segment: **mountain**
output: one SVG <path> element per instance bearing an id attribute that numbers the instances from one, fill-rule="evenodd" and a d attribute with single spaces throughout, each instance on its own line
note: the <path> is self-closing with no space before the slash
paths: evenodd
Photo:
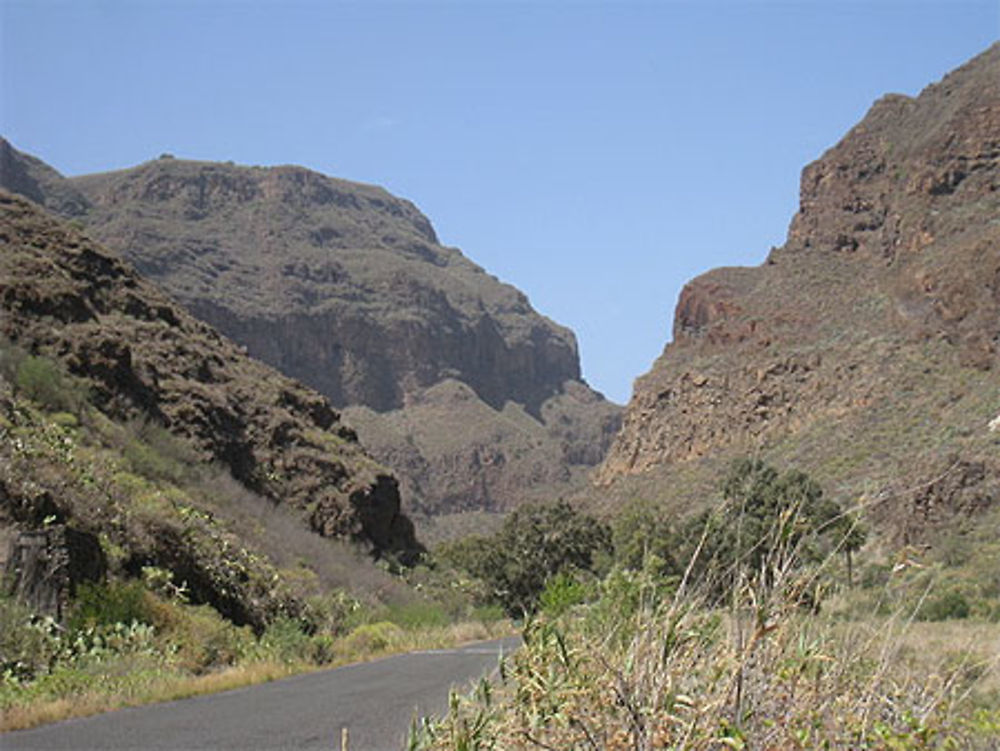
<path id="1" fill-rule="evenodd" d="M 89 207 L 89 202 L 83 195 L 69 184 L 62 175 L 37 158 L 22 153 L 13 148 L 9 142 L 0 137 L 0 187 L 14 193 L 19 194 L 63 216 L 74 217 L 85 213 Z"/>
<path id="2" fill-rule="evenodd" d="M 440 245 L 430 222 L 412 204 L 376 187 L 335 179 L 298 167 L 265 168 L 161 158 L 128 170 L 68 179 L 3 142 L 4 185 L 85 224 L 88 232 L 122 255 L 184 307 L 247 348 L 248 353 L 320 391 L 356 425 L 366 446 L 401 475 L 404 493 L 414 508 L 429 511 L 506 508 L 527 496 L 563 494 L 601 460 L 619 423 L 620 409 L 583 384 L 574 334 L 535 312 L 523 294 L 484 272 L 455 249 Z"/>
<path id="3" fill-rule="evenodd" d="M 937 522 L 996 502 L 1000 480 L 999 435 L 988 427 L 1000 410 L 1000 47 L 996 45 L 915 97 L 884 96 L 842 140 L 802 172 L 800 205 L 783 247 L 773 249 L 760 268 L 719 268 L 691 281 L 681 293 L 674 316 L 673 337 L 649 372 L 638 380 L 620 432 L 598 475 L 604 497 L 653 492 L 681 501 L 719 475 L 719 467 L 734 456 L 753 454 L 806 469 L 842 499 L 867 503 L 871 516 L 891 521 L 896 540 L 913 541 Z"/>
<path id="4" fill-rule="evenodd" d="M 250 516 L 263 517 L 279 506 L 299 520 L 290 536 L 299 540 L 307 527 L 324 537 L 360 542 L 377 556 L 390 554 L 406 562 L 420 552 L 410 520 L 401 511 L 396 478 L 363 451 L 355 436 L 323 396 L 247 356 L 241 348 L 186 312 L 124 262 L 79 231 L 25 199 L 0 190 L 0 432 L 0 525 L 40 526 L 44 519 L 61 519 L 105 540 L 136 566 L 154 563 L 172 570 L 198 590 L 195 595 L 238 621 L 260 625 L 289 606 L 270 592 L 270 577 L 251 578 L 267 567 L 245 547 L 252 536 L 201 538 L 191 524 L 214 525 L 213 518 L 178 482 L 200 468 L 220 467 L 240 484 L 234 490 L 217 478 L 213 491 L 196 490 L 210 506 L 231 497 L 230 506 L 253 502 Z M 42 367 L 49 360 L 61 365 L 82 387 L 94 410 L 40 417 L 9 392 L 34 388 L 60 404 L 75 392 Z M 41 365 L 18 366 L 29 354 L 46 358 Z"/>

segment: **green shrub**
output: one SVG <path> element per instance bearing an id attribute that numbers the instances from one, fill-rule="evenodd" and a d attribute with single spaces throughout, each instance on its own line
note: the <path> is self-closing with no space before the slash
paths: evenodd
<path id="1" fill-rule="evenodd" d="M 386 621 L 382 621 L 374 623 L 361 625 L 352 631 L 343 641 L 345 649 L 352 654 L 365 654 L 384 650 L 401 638 L 403 632 L 397 624 Z"/>
<path id="2" fill-rule="evenodd" d="M 268 626 L 260 638 L 260 646 L 266 656 L 279 661 L 288 663 L 308 661 L 313 661 L 313 645 L 311 637 L 303 631 L 301 623 L 294 619 L 282 617 L 277 619 Z"/>
<path id="3" fill-rule="evenodd" d="M 936 596 L 928 598 L 920 608 L 918 615 L 922 620 L 937 621 L 968 618 L 970 614 L 970 604 L 962 593 L 956 590 L 951 590 Z"/>
<path id="4" fill-rule="evenodd" d="M 18 369 L 21 363 L 29 356 L 28 352 L 19 346 L 12 343 L 5 339 L 0 338 L 0 376 L 5 380 L 12 385 L 16 385 Z"/>
<path id="5" fill-rule="evenodd" d="M 760 461 L 745 459 L 735 463 L 721 484 L 722 502 L 715 508 L 690 519 L 682 526 L 677 537 L 677 547 L 682 550 L 681 561 L 693 560 L 692 571 L 696 579 L 707 583 L 715 599 L 726 597 L 740 581 L 752 581 L 768 589 L 775 583 L 775 578 L 808 562 L 817 562 L 844 541 L 854 549 L 863 542 L 863 535 L 855 525 L 841 530 L 843 517 L 837 504 L 825 498 L 821 487 L 806 474 L 795 470 L 782 474 Z"/>
<path id="6" fill-rule="evenodd" d="M 14 383 L 19 393 L 25 396 L 50 412 L 78 412 L 87 397 L 86 390 L 76 381 L 66 376 L 56 362 L 47 358 L 34 356 L 27 356 L 20 360 L 16 368 Z"/>
<path id="7" fill-rule="evenodd" d="M 336 642 L 333 636 L 329 634 L 321 634 L 311 637 L 310 654 L 310 658 L 312 662 L 318 665 L 322 665 L 327 664 L 333 661 L 337 655 Z"/>
<path id="8" fill-rule="evenodd" d="M 182 669 L 195 674 L 200 674 L 215 668 L 236 664 L 243 657 L 252 653 L 257 643 L 252 631 L 248 626 L 239 627 L 227 620 L 209 605 L 189 605 L 185 603 L 185 597 L 169 584 L 170 574 L 159 569 L 147 568 L 143 572 L 148 581 L 158 579 L 169 583 L 160 596 L 147 597 L 148 615 L 156 632 L 166 645 L 166 649 L 173 655 L 172 660 Z"/>
<path id="9" fill-rule="evenodd" d="M 186 584 L 176 585 L 174 581 L 174 574 L 169 570 L 154 566 L 144 566 L 141 570 L 142 579 L 145 586 L 149 591 L 166 600 L 173 600 L 180 603 L 187 603 L 189 593 Z"/>
<path id="10" fill-rule="evenodd" d="M 68 412 L 55 412 L 48 416 L 52 422 L 61 427 L 67 429 L 75 428 L 79 426 L 79 421 L 76 415 Z"/>
<path id="11" fill-rule="evenodd" d="M 485 555 L 492 542 L 492 538 L 484 535 L 474 534 L 443 543 L 435 549 L 434 556 L 442 565 L 454 567 L 468 571 L 472 571 L 478 565 L 478 561 Z"/>
<path id="12" fill-rule="evenodd" d="M 507 517 L 499 532 L 491 538 L 477 538 L 458 551 L 457 560 L 461 560 L 470 572 L 488 584 L 493 598 L 512 615 L 517 616 L 533 612 L 549 579 L 560 572 L 593 571 L 600 554 L 611 550 L 611 530 L 598 520 L 577 511 L 565 501 L 550 505 L 528 505 L 520 507 Z"/>
<path id="13" fill-rule="evenodd" d="M 596 633 L 614 633 L 617 638 L 628 638 L 627 632 L 620 629 L 618 624 L 641 614 L 648 614 L 672 599 L 677 589 L 678 576 L 661 574 L 659 563 L 654 556 L 647 556 L 647 564 L 641 571 L 617 566 L 596 585 L 596 599 L 586 610 L 586 621 Z"/>
<path id="14" fill-rule="evenodd" d="M 153 422 L 144 420 L 131 422 L 127 427 L 126 436 L 122 452 L 136 474 L 152 480 L 164 480 L 176 484 L 190 478 L 199 466 L 190 448 L 163 427 Z"/>
<path id="15" fill-rule="evenodd" d="M 675 544 L 674 534 L 666 517 L 656 505 L 644 500 L 633 500 L 616 516 L 612 525 L 612 536 L 615 563 L 630 569 L 637 570 L 644 568 L 648 556 L 655 555 L 663 562 L 664 573 L 679 570 L 673 556 Z"/>
<path id="16" fill-rule="evenodd" d="M 59 650 L 58 628 L 52 620 L 34 615 L 26 608 L 11 598 L 0 597 L 0 678 L 6 677 L 18 681 L 31 679 L 40 672 L 50 668 Z"/>
<path id="17" fill-rule="evenodd" d="M 862 587 L 867 589 L 884 587 L 889 582 L 892 571 L 892 566 L 888 564 L 877 562 L 870 562 L 861 571 L 860 583 Z"/>
<path id="18" fill-rule="evenodd" d="M 306 598 L 306 606 L 300 616 L 305 624 L 303 630 L 310 633 L 341 635 L 365 620 L 364 608 L 361 602 L 344 590 L 336 589 L 331 592 Z"/>
<path id="19" fill-rule="evenodd" d="M 477 606 L 472 609 L 470 615 L 470 619 L 484 623 L 494 623 L 498 621 L 503 620 L 506 616 L 504 609 L 499 604 L 487 604 Z"/>
<path id="20" fill-rule="evenodd" d="M 575 605 L 582 603 L 586 597 L 586 587 L 566 572 L 561 572 L 549 580 L 539 598 L 540 611 L 550 616 L 558 617 Z"/>
<path id="21" fill-rule="evenodd" d="M 422 599 L 389 606 L 386 620 L 406 629 L 412 630 L 424 628 L 429 628 L 446 625 L 450 620 L 442 605 Z"/>
<path id="22" fill-rule="evenodd" d="M 169 635 L 169 639 L 176 649 L 176 657 L 183 668 L 197 674 L 219 667 L 233 665 L 253 648 L 254 637 L 248 627 L 237 627 L 208 605 L 186 606 L 177 604 L 180 616 Z"/>
<path id="23" fill-rule="evenodd" d="M 117 582 L 113 581 L 105 584 L 84 583 L 79 586 L 69 624 L 70 630 L 79 630 L 93 626 L 136 623 L 154 624 L 155 618 L 151 597 L 140 582 Z"/>

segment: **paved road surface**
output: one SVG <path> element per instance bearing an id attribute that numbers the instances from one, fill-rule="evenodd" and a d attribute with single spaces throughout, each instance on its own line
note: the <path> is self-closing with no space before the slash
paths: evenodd
<path id="1" fill-rule="evenodd" d="M 496 667 L 500 652 L 509 653 L 521 642 L 517 637 L 475 644 L 460 649 L 417 652 L 291 678 L 214 695 L 123 710 L 29 730 L 0 734 L 0 750 L 11 751 L 34 749 L 100 749 L 110 751 L 138 749 L 309 749 L 340 750 L 341 727 L 350 729 L 350 751 L 400 751 L 413 716 L 445 712 L 450 687 L 464 688 Z"/>

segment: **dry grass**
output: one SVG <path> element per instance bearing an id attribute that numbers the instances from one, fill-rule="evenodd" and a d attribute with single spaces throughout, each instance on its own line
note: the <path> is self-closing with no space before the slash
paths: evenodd
<path id="1" fill-rule="evenodd" d="M 977 748 L 992 749 L 1000 723 L 998 704 L 1000 625 L 962 622 L 913 624 L 904 616 L 845 622 L 812 615 L 781 601 L 757 599 L 748 591 L 738 607 L 722 610 L 706 609 L 697 597 L 685 596 L 659 603 L 649 600 L 630 614 L 614 591 L 565 619 L 540 619 L 527 630 L 526 647 L 509 659 L 496 695 L 485 685 L 470 700 L 453 699 L 451 714 L 438 724 L 425 727 L 413 741 L 414 749 L 589 749 L 643 751 L 647 749 Z"/>
<path id="2" fill-rule="evenodd" d="M 15 705 L 5 710 L 0 717 L 0 731 L 9 731 L 29 728 L 44 724 L 111 711 L 117 709 L 220 692 L 279 679 L 299 672 L 294 665 L 269 661 L 233 667 L 200 676 L 177 674 L 166 674 L 140 694 L 109 693 L 94 691 L 73 697 L 36 701 L 26 705 Z"/>

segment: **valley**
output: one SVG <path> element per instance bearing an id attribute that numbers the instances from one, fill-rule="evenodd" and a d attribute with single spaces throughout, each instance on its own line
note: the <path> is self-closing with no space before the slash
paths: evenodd
<path id="1" fill-rule="evenodd" d="M 68 178 L 2 139 L 0 156 L 0 525 L 6 592 L 0 602 L 0 701 L 6 730 L 199 690 L 215 675 L 251 682 L 355 659 L 521 631 L 526 645 L 505 664 L 495 690 L 481 687 L 413 735 L 410 748 L 637 748 L 990 747 L 1000 731 L 1000 377 L 1000 43 L 912 97 L 888 94 L 802 174 L 799 205 L 784 241 L 757 267 L 718 268 L 688 282 L 676 303 L 671 339 L 622 409 L 583 381 L 574 333 L 536 311 L 525 295 L 439 240 L 431 223 L 413 204 L 382 189 L 295 167 L 254 167 L 162 157 L 129 169 Z"/>

